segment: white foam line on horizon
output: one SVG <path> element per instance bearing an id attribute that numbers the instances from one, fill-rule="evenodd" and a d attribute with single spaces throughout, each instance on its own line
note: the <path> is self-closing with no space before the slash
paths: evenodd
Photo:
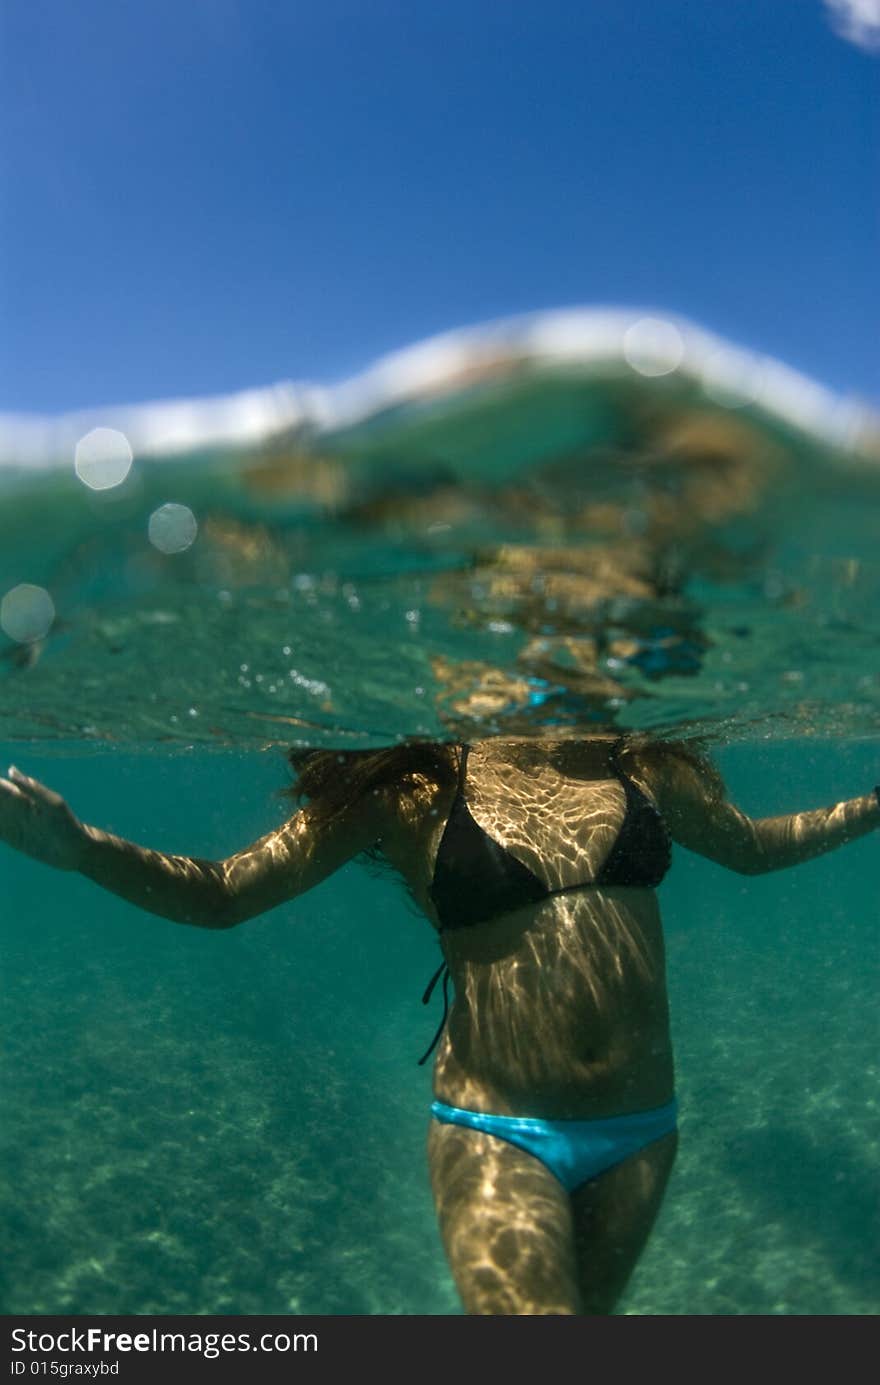
<path id="1" fill-rule="evenodd" d="M 781 362 L 737 347 L 676 315 L 656 309 L 604 308 L 563 309 L 518 316 L 445 332 L 382 357 L 364 371 L 332 386 L 290 381 L 229 395 L 80 410 L 59 416 L 0 414 L 0 465 L 39 470 L 71 464 L 77 441 L 94 426 L 113 427 L 126 434 L 136 455 L 162 458 L 205 447 L 256 445 L 301 426 L 328 435 L 359 425 L 383 410 L 441 398 L 507 361 L 521 361 L 536 368 L 608 366 L 628 370 L 623 346 L 626 332 L 648 317 L 673 325 L 682 338 L 683 356 L 677 371 L 712 390 L 737 396 L 840 448 L 857 449 L 880 436 L 880 417 L 869 405 L 836 394 Z"/>
<path id="2" fill-rule="evenodd" d="M 100 409 L 89 409 L 53 417 L 0 414 L 0 463 L 36 469 L 58 467 L 72 461 L 77 440 L 96 426 L 115 428 L 126 435 L 136 455 L 173 456 L 202 446 L 256 443 L 280 431 L 301 425 L 308 412 L 301 399 L 310 393 L 287 381 L 269 387 L 213 398 L 169 400 L 130 406 L 116 405 Z"/>

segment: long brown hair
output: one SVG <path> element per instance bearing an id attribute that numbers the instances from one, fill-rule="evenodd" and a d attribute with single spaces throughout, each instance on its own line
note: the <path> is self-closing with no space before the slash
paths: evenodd
<path id="1" fill-rule="evenodd" d="M 652 763 L 670 770 L 680 784 L 689 779 L 703 791 L 711 800 L 720 801 L 726 797 L 727 790 L 722 776 L 708 756 L 705 740 L 701 738 L 688 741 L 659 739 L 645 733 L 636 732 L 628 734 L 625 738 L 623 749 L 631 749 L 645 766 L 649 767 Z"/>
<path id="2" fill-rule="evenodd" d="M 287 760 L 296 777 L 294 783 L 283 792 L 297 802 L 308 801 L 316 810 L 319 817 L 329 821 L 354 802 L 373 790 L 396 784 L 405 787 L 406 782 L 420 775 L 441 787 L 455 782 L 455 746 L 448 743 L 412 739 L 380 750 L 325 750 L 293 749 L 287 752 Z"/>
<path id="3" fill-rule="evenodd" d="M 396 784 L 402 789 L 422 778 L 442 789 L 456 782 L 458 745 L 451 743 L 413 739 L 378 750 L 346 750 L 290 749 L 287 760 L 296 777 L 283 794 L 297 802 L 307 801 L 319 823 L 327 824 L 353 803 L 372 791 Z M 657 739 L 644 733 L 635 732 L 624 735 L 622 750 L 632 749 L 646 764 L 666 762 L 679 777 L 694 777 L 713 798 L 722 799 L 726 791 L 720 774 L 705 754 L 701 743 Z"/>

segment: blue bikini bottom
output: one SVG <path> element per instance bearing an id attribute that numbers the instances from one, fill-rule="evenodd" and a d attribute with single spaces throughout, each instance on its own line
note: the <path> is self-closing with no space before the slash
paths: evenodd
<path id="1" fill-rule="evenodd" d="M 643 1112 L 596 1120 L 553 1120 L 495 1115 L 454 1107 L 436 1100 L 431 1105 L 432 1114 L 440 1122 L 468 1127 L 504 1140 L 526 1151 L 541 1161 L 570 1193 L 676 1129 L 677 1104 L 674 1098 L 666 1105 Z"/>

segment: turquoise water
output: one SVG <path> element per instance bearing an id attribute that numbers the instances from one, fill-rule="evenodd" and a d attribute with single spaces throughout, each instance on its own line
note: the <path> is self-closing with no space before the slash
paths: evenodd
<path id="1" fill-rule="evenodd" d="M 423 1150 L 431 1077 L 415 1063 L 437 1020 L 418 1001 L 438 955 L 428 926 L 411 912 L 393 883 L 353 865 L 310 895 L 226 935 L 186 929 L 139 912 L 88 884 L 4 855 L 3 1090 L 4 1240 L 3 1313 L 186 1313 L 451 1314 L 460 1311 L 434 1228 Z M 746 880 L 681 850 L 659 894 L 666 922 L 682 1123 L 681 1153 L 658 1225 L 620 1311 L 639 1314 L 873 1314 L 880 1305 L 878 1245 L 877 841 L 872 836 L 795 870 Z M 163 849 L 223 855 L 277 821 L 275 790 L 286 776 L 277 755 L 48 755 L 17 745 L 2 751 L 61 790 L 87 819 Z M 852 797 L 879 776 L 876 741 L 731 748 L 717 756 L 737 803 L 757 815 Z"/>
<path id="2" fill-rule="evenodd" d="M 791 418 L 792 378 L 769 370 L 764 399 L 733 399 L 684 368 L 662 378 L 535 359 L 512 339 L 478 362 L 486 378 L 442 373 L 403 406 L 391 387 L 347 427 L 290 430 L 255 445 L 138 455 L 125 481 L 102 492 L 87 489 L 68 463 L 0 462 L 0 755 L 59 790 L 82 819 L 153 848 L 216 859 L 261 836 L 284 816 L 285 745 L 381 746 L 410 735 L 446 738 L 579 732 L 601 723 L 705 740 L 743 810 L 762 817 L 862 795 L 880 780 L 880 660 L 877 433 L 859 451 Z M 2 1313 L 454 1314 L 460 1312 L 433 1220 L 424 1155 L 430 1073 L 416 1064 L 439 1018 L 419 998 L 439 959 L 435 937 L 392 880 L 351 865 L 303 899 L 226 934 L 181 928 L 0 848 L 3 956 Z M 792 871 L 747 879 L 680 851 L 662 888 L 682 1118 L 681 1153 L 658 1225 L 620 1309 L 631 1314 L 875 1314 L 879 1305 L 876 836 Z M 198 529 L 196 542 L 167 553 L 150 540 L 152 517 L 167 504 L 184 507 Z M 41 629 L 27 626 L 49 598 L 55 618 Z"/>
<path id="3" fill-rule="evenodd" d="M 0 601 L 15 603 L 22 584 L 49 594 L 55 618 L 45 635 L 39 621 L 18 644 L 0 633 L 0 723 L 9 739 L 161 746 L 383 745 L 410 734 L 455 739 L 603 723 L 729 742 L 874 733 L 880 728 L 880 569 L 876 541 L 880 488 L 880 425 L 872 416 L 850 446 L 829 440 L 813 422 L 792 423 L 792 399 L 823 392 L 752 362 L 769 380 L 765 401 L 718 403 L 718 385 L 691 371 L 644 379 L 615 361 L 575 366 L 511 341 L 490 360 L 475 356 L 485 381 L 446 365 L 400 404 L 390 382 L 349 426 L 268 434 L 261 444 L 139 455 L 122 483 L 98 491 L 81 482 L 64 451 L 36 465 L 3 460 L 15 441 L 0 437 Z M 168 553 L 151 541 L 151 525 L 169 504 L 198 527 L 196 541 Z M 826 428 L 848 416 L 844 401 L 830 401 L 820 414 Z M 156 409 L 160 438 L 167 411 Z"/>

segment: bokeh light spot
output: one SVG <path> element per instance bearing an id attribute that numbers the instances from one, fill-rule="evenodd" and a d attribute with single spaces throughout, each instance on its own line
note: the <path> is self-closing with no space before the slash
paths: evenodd
<path id="1" fill-rule="evenodd" d="M 40 640 L 47 634 L 55 619 L 55 607 L 49 594 L 44 588 L 30 584 L 21 584 L 8 591 L 0 603 L 0 626 L 8 637 L 20 643 L 30 643 Z"/>
<path id="2" fill-rule="evenodd" d="M 168 554 L 181 552 L 189 548 L 195 540 L 198 529 L 197 521 L 193 513 L 187 506 L 174 503 L 166 503 L 152 513 L 148 523 L 148 535 L 150 543 L 161 552 Z"/>
<path id="3" fill-rule="evenodd" d="M 661 376 L 672 372 L 680 365 L 684 355 L 684 345 L 680 330 L 672 323 L 658 318 L 643 318 L 630 326 L 624 334 L 623 345 L 624 355 L 629 365 L 640 374 L 650 377 Z"/>
<path id="4" fill-rule="evenodd" d="M 82 482 L 93 490 L 105 490 L 119 485 L 127 476 L 132 465 L 133 455 L 130 444 L 124 433 L 114 429 L 100 427 L 92 430 L 83 436 L 75 446 L 75 472 Z"/>

